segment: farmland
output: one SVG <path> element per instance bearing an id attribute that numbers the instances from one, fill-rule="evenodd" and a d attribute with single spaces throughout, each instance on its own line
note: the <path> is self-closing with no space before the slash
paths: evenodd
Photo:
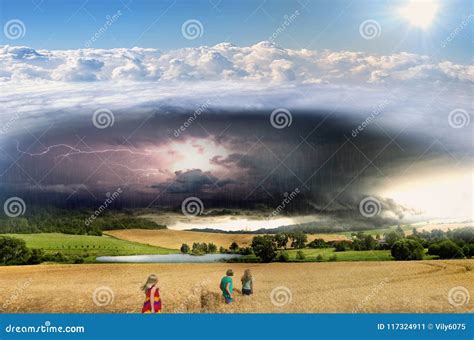
<path id="1" fill-rule="evenodd" d="M 151 254 L 163 254 L 176 253 L 176 250 L 169 249 L 121 240 L 112 237 L 104 236 L 96 236 L 74 235 L 55 233 L 40 233 L 38 234 L 4 234 L 7 236 L 23 239 L 28 247 L 41 249 L 47 254 L 53 254 L 57 252 L 61 252 L 65 255 L 78 255 L 82 256 L 86 254 L 89 262 L 94 260 L 96 256 L 130 255 Z"/>
<path id="2" fill-rule="evenodd" d="M 173 249 L 179 249 L 183 242 L 190 245 L 194 242 L 214 243 L 218 247 L 222 246 L 228 248 L 231 243 L 235 241 L 243 248 L 250 245 L 255 234 L 237 234 L 215 233 L 185 231 L 173 230 L 169 229 L 157 230 L 127 229 L 129 230 L 117 230 L 104 232 L 106 234 L 124 240 Z M 308 242 L 316 238 L 321 238 L 327 241 L 334 240 L 342 240 L 347 239 L 345 235 L 327 234 L 308 235 Z"/>
<path id="3" fill-rule="evenodd" d="M 192 312 L 246 313 L 261 312 L 279 313 L 300 312 L 304 313 L 343 312 L 418 312 L 474 313 L 474 302 L 465 298 L 460 306 L 449 304 L 448 294 L 455 287 L 461 287 L 472 292 L 474 288 L 474 260 L 442 260 L 401 262 L 391 261 L 316 263 L 227 264 L 105 264 L 55 265 L 0 267 L 0 312 L 20 312 L 139 313 L 144 296 L 139 288 L 151 272 L 159 276 L 164 313 Z M 251 297 L 243 297 L 237 293 L 235 304 L 223 305 L 218 292 L 218 282 L 228 267 L 234 269 L 236 288 L 240 288 L 239 279 L 245 268 L 251 268 L 255 281 L 255 294 Z M 270 294 L 274 289 L 281 294 Z M 102 293 L 102 299 L 98 299 L 98 293 Z M 93 298 L 96 291 L 96 304 Z"/>

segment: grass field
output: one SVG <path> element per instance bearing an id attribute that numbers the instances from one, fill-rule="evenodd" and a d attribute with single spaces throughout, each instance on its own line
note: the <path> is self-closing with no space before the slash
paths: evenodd
<path id="1" fill-rule="evenodd" d="M 402 262 L 390 261 L 314 263 L 230 264 L 97 264 L 71 265 L 49 265 L 0 267 L 0 312 L 42 312 L 139 313 L 143 302 L 143 294 L 139 288 L 151 272 L 159 276 L 164 313 L 193 312 L 243 313 L 262 312 L 278 313 L 301 312 L 329 313 L 338 312 L 425 312 L 474 313 L 474 302 L 472 298 L 456 308 L 449 303 L 448 294 L 455 287 L 463 287 L 472 294 L 474 290 L 474 260 L 452 260 L 448 261 L 422 261 Z M 236 292 L 234 305 L 225 305 L 219 296 L 218 289 L 219 280 L 229 267 L 235 271 L 234 285 L 240 289 L 239 279 L 245 268 L 251 268 L 255 281 L 255 294 L 251 297 L 243 297 Z M 281 307 L 275 304 L 281 302 Z"/>
<path id="2" fill-rule="evenodd" d="M 173 249 L 179 249 L 184 242 L 191 246 L 195 242 L 203 242 L 207 243 L 211 242 L 215 244 L 219 247 L 222 246 L 228 248 L 233 241 L 237 242 L 241 247 L 245 247 L 251 244 L 254 234 L 236 234 L 214 233 L 197 232 L 174 230 L 169 229 L 157 230 L 130 229 L 126 230 L 117 230 L 104 232 L 108 235 L 124 240 L 168 248 Z M 344 235 L 328 234 L 308 235 L 308 242 L 316 238 L 321 238 L 327 241 L 332 240 L 342 240 L 347 239 Z"/>
<path id="3" fill-rule="evenodd" d="M 3 234 L 9 236 L 25 240 L 28 247 L 42 249 L 47 253 L 53 253 L 60 252 L 66 255 L 81 255 L 88 254 L 90 262 L 94 260 L 96 256 L 130 255 L 153 254 L 166 254 L 179 252 L 175 250 L 162 248 L 118 239 L 108 236 L 96 236 L 74 235 L 55 233 L 41 233 L 37 234 Z"/>
<path id="4" fill-rule="evenodd" d="M 322 256 L 322 261 L 328 261 L 332 256 L 336 255 L 336 261 L 388 261 L 393 259 L 390 254 L 390 250 L 382 250 L 360 251 L 354 251 L 350 250 L 341 252 L 335 252 L 333 248 L 325 248 L 323 249 L 301 249 L 305 255 L 304 261 L 315 261 L 318 255 Z M 298 250 L 289 250 L 286 252 L 290 255 L 290 260 L 296 260 L 296 255 Z"/>

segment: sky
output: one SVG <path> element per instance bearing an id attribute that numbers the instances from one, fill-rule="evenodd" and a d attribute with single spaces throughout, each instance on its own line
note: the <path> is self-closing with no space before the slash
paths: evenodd
<path id="1" fill-rule="evenodd" d="M 380 226 L 430 219 L 472 220 L 473 213 L 473 104 L 472 27 L 474 20 L 470 1 L 217 1 L 96 1 L 0 1 L 2 32 L 0 44 L 0 123 L 0 200 L 7 202 L 11 198 L 20 199 L 25 207 L 44 204 L 63 208 L 96 207 L 119 191 L 111 204 L 116 208 L 150 208 L 182 214 L 187 218 L 196 214 L 219 217 L 230 213 L 229 228 L 252 228 L 313 221 L 326 225 L 361 225 Z"/>
<path id="2" fill-rule="evenodd" d="M 106 18 L 120 11 L 122 15 L 102 37 L 94 44 L 94 48 L 139 47 L 157 48 L 165 51 L 189 46 L 213 45 L 224 42 L 245 46 L 267 40 L 284 21 L 286 16 L 299 12 L 296 20 L 275 39 L 278 44 L 290 48 L 318 50 L 325 49 L 389 53 L 403 51 L 422 54 L 463 63 L 472 62 L 472 41 L 469 28 L 460 31 L 447 48 L 443 47 L 445 39 L 473 12 L 471 1 L 455 0 L 439 1 L 438 13 L 429 30 L 419 30 L 398 14 L 407 1 L 349 1 L 345 0 L 327 1 L 281 1 L 248 0 L 236 1 L 219 0 L 167 1 L 113 0 L 108 1 L 92 0 L 79 1 L 41 0 L 1 0 L 0 5 L 0 21 L 4 23 L 12 19 L 18 19 L 25 23 L 28 34 L 14 42 L 38 49 L 75 49 L 83 47 L 93 34 L 106 22 Z M 181 27 L 184 22 L 191 19 L 200 20 L 205 34 L 191 41 L 181 35 Z M 359 25 L 366 20 L 376 20 L 380 25 L 380 36 L 373 40 L 364 40 L 359 34 Z M 3 39 L 2 44 L 10 43 Z"/>

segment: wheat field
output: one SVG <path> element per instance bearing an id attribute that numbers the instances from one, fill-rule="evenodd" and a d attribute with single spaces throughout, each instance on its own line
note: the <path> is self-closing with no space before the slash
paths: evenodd
<path id="1" fill-rule="evenodd" d="M 125 230 L 116 230 L 104 232 L 104 234 L 128 241 L 146 244 L 171 249 L 179 249 L 184 242 L 191 246 L 195 242 L 215 243 L 218 247 L 222 246 L 228 248 L 233 241 L 237 242 L 242 247 L 246 247 L 250 245 L 255 234 L 233 234 L 217 233 L 197 232 L 165 229 L 157 230 L 135 229 L 129 229 Z M 330 234 L 315 234 L 313 235 L 308 235 L 308 241 L 318 238 L 322 238 L 326 241 L 347 239 L 344 235 Z"/>
<path id="2" fill-rule="evenodd" d="M 468 299 L 474 292 L 474 260 L 453 260 L 447 261 L 387 262 L 281 263 L 261 264 L 120 264 L 50 265 L 0 267 L 0 312 L 21 312 L 136 313 L 140 312 L 144 294 L 139 289 L 151 272 L 159 276 L 164 313 L 207 312 L 230 313 L 245 313 L 262 312 L 279 313 L 296 312 L 300 313 L 367 312 L 446 312 L 463 313 L 474 312 L 474 302 Z M 228 268 L 232 268 L 236 274 L 234 280 L 236 288 L 240 288 L 238 281 L 245 268 L 251 268 L 255 281 L 255 295 L 246 298 L 235 292 L 235 303 L 226 306 L 220 298 L 218 286 L 220 279 Z M 457 305 L 453 307 L 448 297 L 450 290 Z"/>

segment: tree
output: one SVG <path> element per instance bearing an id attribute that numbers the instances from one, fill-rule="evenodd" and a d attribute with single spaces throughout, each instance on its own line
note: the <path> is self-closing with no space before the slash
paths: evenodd
<path id="1" fill-rule="evenodd" d="M 274 235 L 275 242 L 277 247 L 280 248 L 286 248 L 289 238 L 287 234 L 283 233 L 279 233 Z"/>
<path id="2" fill-rule="evenodd" d="M 464 254 L 462 250 L 457 244 L 450 240 L 446 240 L 439 243 L 438 254 L 439 258 L 444 259 L 464 258 Z"/>
<path id="3" fill-rule="evenodd" d="M 180 249 L 181 253 L 187 254 L 188 252 L 189 254 L 190 247 L 189 249 L 189 245 L 183 243 Z"/>
<path id="4" fill-rule="evenodd" d="M 233 253 L 234 251 L 234 253 L 238 251 L 239 247 L 239 246 L 235 241 L 233 242 L 232 243 L 229 248 Z"/>
<path id="5" fill-rule="evenodd" d="M 336 242 L 334 243 L 335 251 L 338 252 L 346 251 L 348 247 L 347 243 L 343 241 L 339 241 L 341 242 Z"/>
<path id="6" fill-rule="evenodd" d="M 218 252 L 223 254 L 227 252 L 225 248 L 222 246 L 220 246 L 219 250 L 220 251 Z"/>
<path id="7" fill-rule="evenodd" d="M 255 236 L 252 241 L 252 245 L 251 245 L 256 256 L 259 257 L 262 262 L 271 262 L 275 258 L 276 254 L 276 246 L 274 242 L 273 237 L 269 235 L 264 235 L 262 236 Z"/>
<path id="8" fill-rule="evenodd" d="M 213 253 L 217 252 L 217 246 L 215 244 L 211 243 L 209 243 L 208 246 L 208 251 L 209 253 Z"/>
<path id="9" fill-rule="evenodd" d="M 385 241 L 388 245 L 391 248 L 395 243 L 403 238 L 398 231 L 391 230 L 384 234 Z"/>
<path id="10" fill-rule="evenodd" d="M 0 265 L 16 265 L 27 264 L 31 254 L 30 250 L 28 249 L 24 240 L 19 239 L 5 236 L 0 236 Z"/>
<path id="11" fill-rule="evenodd" d="M 373 250 L 375 249 L 377 245 L 377 241 L 373 238 L 373 236 L 369 234 L 370 235 L 366 235 L 363 240 L 363 246 L 365 250 Z"/>
<path id="12" fill-rule="evenodd" d="M 315 239 L 307 244 L 308 247 L 313 248 L 327 248 L 328 246 L 324 239 Z"/>
<path id="13" fill-rule="evenodd" d="M 399 224 L 396 229 L 396 231 L 402 238 L 406 235 L 405 234 L 403 230 L 400 226 Z"/>
<path id="14" fill-rule="evenodd" d="M 307 242 L 307 236 L 305 233 L 301 232 L 295 232 L 290 235 L 291 241 L 292 239 L 291 246 L 293 248 L 295 248 L 300 249 L 305 247 L 305 243 Z"/>
<path id="15" fill-rule="evenodd" d="M 41 249 L 31 249 L 31 253 L 29 258 L 27 263 L 32 265 L 35 264 L 40 264 L 43 260 L 44 253 L 43 252 Z"/>
<path id="16" fill-rule="evenodd" d="M 418 242 L 414 240 L 408 239 L 403 239 L 394 243 L 391 249 L 391 255 L 397 260 L 420 260 L 423 258 L 424 250 L 423 246 Z"/>

